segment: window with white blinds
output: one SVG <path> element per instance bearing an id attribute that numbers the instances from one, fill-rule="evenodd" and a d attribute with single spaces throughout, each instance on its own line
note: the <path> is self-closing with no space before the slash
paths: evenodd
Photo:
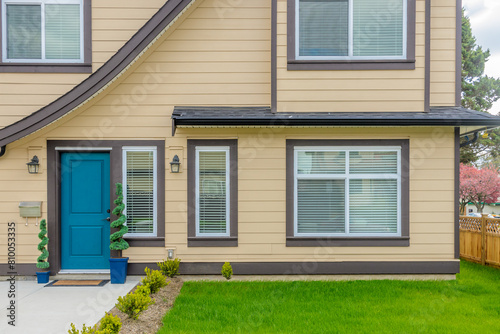
<path id="1" fill-rule="evenodd" d="M 196 146 L 196 235 L 209 237 L 218 236 L 230 236 L 230 210 L 229 199 L 230 194 L 229 167 L 229 160 L 230 148 L 225 146 L 211 147 L 204 147 Z"/>
<path id="2" fill-rule="evenodd" d="M 83 0 L 7 0 L 2 2 L 2 45 L 3 62 L 26 62 L 55 63 L 59 62 L 70 63 L 83 62 L 83 8 Z"/>
<path id="3" fill-rule="evenodd" d="M 405 59 L 406 55 L 407 11 L 407 0 L 296 0 L 296 55 L 297 59 L 311 60 L 316 59 L 339 59 Z"/>
<path id="4" fill-rule="evenodd" d="M 156 236 L 157 228 L 157 216 L 156 212 L 157 200 L 157 152 L 156 147 L 123 147 L 123 186 L 124 200 L 126 208 L 124 212 L 127 217 L 128 236 Z"/>
<path id="5" fill-rule="evenodd" d="M 294 213 L 294 222 L 295 236 L 401 236 L 401 147 L 352 147 L 348 148 L 338 147 L 295 147 L 294 154 L 295 177 L 294 182 Z"/>

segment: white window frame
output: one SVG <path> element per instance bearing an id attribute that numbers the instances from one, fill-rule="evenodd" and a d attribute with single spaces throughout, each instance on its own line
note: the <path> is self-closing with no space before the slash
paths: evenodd
<path id="1" fill-rule="evenodd" d="M 195 169 L 195 198 L 196 204 L 195 217 L 196 225 L 196 237 L 230 237 L 230 196 L 231 198 L 230 189 L 230 146 L 196 146 L 195 151 L 196 156 Z M 226 179 L 226 233 L 201 233 L 199 221 L 200 221 L 200 195 L 199 186 L 200 182 L 199 167 L 199 152 L 226 152 L 226 171 L 225 175 Z"/>
<path id="2" fill-rule="evenodd" d="M 402 182 L 401 177 L 402 173 L 401 154 L 401 146 L 372 146 L 352 146 L 348 147 L 334 146 L 296 146 L 294 149 L 294 236 L 299 237 L 401 237 L 401 188 Z M 380 180 L 397 179 L 397 233 L 350 233 L 349 228 L 350 214 L 349 210 L 350 204 L 350 192 L 349 181 L 352 179 L 376 179 Z M 298 179 L 341 180 L 345 180 L 345 233 L 298 233 Z M 397 174 L 350 174 L 349 169 L 350 151 L 361 152 L 397 152 Z M 298 174 L 298 152 L 345 152 L 345 174 Z"/>
<path id="3" fill-rule="evenodd" d="M 84 28 L 83 0 L 2 0 L 2 15 L 1 19 L 2 23 L 2 62 L 5 63 L 79 63 L 84 63 L 84 34 L 85 26 Z M 80 5 L 80 59 L 45 59 L 45 53 L 46 46 L 45 43 L 45 4 L 67 4 Z M 7 59 L 7 24 L 6 13 L 7 5 L 41 5 L 41 23 L 42 57 L 39 59 Z"/>
<path id="4" fill-rule="evenodd" d="M 403 43 L 402 47 L 403 51 L 403 56 L 353 56 L 353 46 L 354 42 L 353 31 L 354 27 L 353 20 L 354 16 L 353 9 L 353 0 L 347 0 L 349 3 L 348 40 L 348 56 L 300 56 L 300 21 L 299 12 L 300 0 L 295 0 L 295 36 L 296 40 L 295 47 L 296 60 L 403 60 L 407 58 L 407 38 L 408 20 L 407 16 L 408 4 L 408 0 L 403 0 Z"/>
<path id="5" fill-rule="evenodd" d="M 124 214 L 127 215 L 127 204 L 126 206 L 127 194 L 127 152 L 135 151 L 136 152 L 153 152 L 153 233 L 128 233 L 123 236 L 127 238 L 142 237 L 157 237 L 158 221 L 157 214 L 158 216 L 158 191 L 157 187 L 158 181 L 157 168 L 158 170 L 157 151 L 157 146 L 148 147 L 150 146 L 139 147 L 141 146 L 123 146 L 122 149 L 122 176 L 123 194 L 125 206 Z"/>

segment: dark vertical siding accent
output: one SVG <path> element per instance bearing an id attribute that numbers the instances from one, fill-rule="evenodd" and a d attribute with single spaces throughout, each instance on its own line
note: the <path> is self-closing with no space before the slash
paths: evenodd
<path id="1" fill-rule="evenodd" d="M 430 68 L 431 58 L 430 60 L 431 48 L 431 4 L 430 0 L 426 0 L 425 7 L 425 71 L 424 104 L 424 111 L 429 113 L 430 109 L 430 77 L 431 73 Z"/>
<path id="2" fill-rule="evenodd" d="M 454 255 L 457 260 L 460 256 L 460 246 L 459 223 L 459 198 L 460 176 L 460 128 L 456 126 L 455 131 L 455 180 L 454 203 L 455 206 L 454 211 Z"/>
<path id="3" fill-rule="evenodd" d="M 455 106 L 461 106 L 461 84 L 462 76 L 461 78 L 462 60 L 462 53 L 461 55 L 462 47 L 462 27 L 461 29 L 462 23 L 462 0 L 457 0 L 456 7 L 456 80 L 455 84 L 456 88 L 456 95 Z"/>
<path id="4" fill-rule="evenodd" d="M 271 17 L 271 111 L 276 113 L 277 109 L 277 0 L 272 0 Z"/>

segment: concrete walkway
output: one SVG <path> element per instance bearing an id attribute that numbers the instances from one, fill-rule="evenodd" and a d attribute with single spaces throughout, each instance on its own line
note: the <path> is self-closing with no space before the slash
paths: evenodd
<path id="1" fill-rule="evenodd" d="M 9 297 L 10 283 L 4 280 L 0 281 L 0 305 L 2 309 L 0 323 L 0 334 L 29 334 L 67 334 L 72 321 L 79 330 L 84 323 L 88 325 L 94 325 L 104 316 L 106 311 L 112 310 L 118 297 L 127 294 L 139 281 L 141 277 L 137 276 L 128 276 L 126 284 L 112 284 L 108 283 L 102 287 L 44 287 L 44 284 L 39 284 L 35 281 L 15 281 L 15 298 Z M 9 316 L 11 312 L 8 309 L 12 300 L 15 300 L 15 327 L 9 325 Z"/>

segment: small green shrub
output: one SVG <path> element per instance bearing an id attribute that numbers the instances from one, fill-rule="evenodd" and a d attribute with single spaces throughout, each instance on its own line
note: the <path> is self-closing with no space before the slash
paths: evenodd
<path id="1" fill-rule="evenodd" d="M 158 266 L 163 273 L 165 275 L 171 278 L 172 278 L 179 274 L 179 268 L 181 260 L 177 258 L 173 259 L 175 260 L 168 259 L 165 261 L 157 263 Z"/>
<path id="2" fill-rule="evenodd" d="M 222 267 L 222 271 L 221 269 L 222 276 L 228 280 L 232 277 L 233 273 L 232 267 L 231 266 L 229 262 L 225 262 L 223 266 Z"/>
<path id="3" fill-rule="evenodd" d="M 150 289 L 152 294 L 156 293 L 159 289 L 167 285 L 166 278 L 159 270 L 152 270 L 146 267 L 145 270 L 146 277 L 141 280 L 142 285 L 150 286 L 149 287 Z"/>
<path id="4" fill-rule="evenodd" d="M 115 306 L 121 311 L 126 314 L 133 319 L 137 319 L 140 313 L 148 308 L 148 306 L 154 303 L 149 295 L 145 295 L 142 293 L 134 293 L 136 292 L 127 294 L 125 297 L 119 297 L 118 302 Z"/>
<path id="5" fill-rule="evenodd" d="M 77 330 L 75 324 L 71 323 L 71 329 L 69 330 L 68 331 L 69 334 L 96 334 L 96 327 L 87 327 L 84 323 L 83 326 L 81 333 L 80 330 Z"/>
<path id="6" fill-rule="evenodd" d="M 106 312 L 106 314 L 103 318 L 100 323 L 99 330 L 103 334 L 118 334 L 122 326 L 122 324 L 119 317 Z"/>
<path id="7" fill-rule="evenodd" d="M 151 290 L 149 285 L 147 285 L 141 284 L 143 285 L 139 285 L 134 292 L 134 293 L 138 293 L 143 295 L 148 296 L 151 294 Z"/>

